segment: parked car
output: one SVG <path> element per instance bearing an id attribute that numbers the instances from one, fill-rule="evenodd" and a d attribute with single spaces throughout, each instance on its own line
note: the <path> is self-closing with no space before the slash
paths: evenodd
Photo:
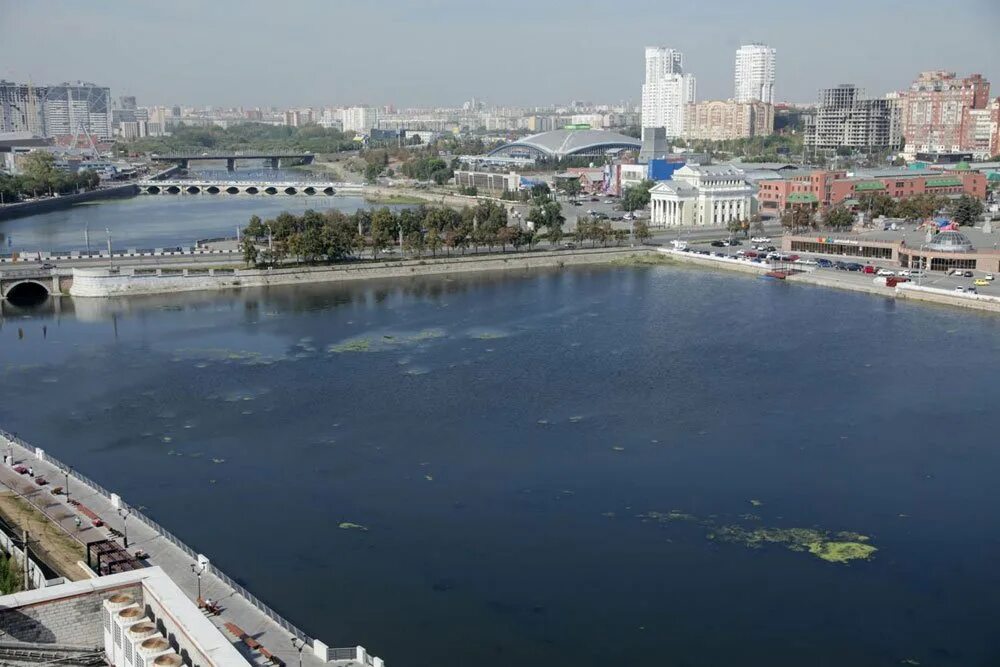
<path id="1" fill-rule="evenodd" d="M 57 265 L 48 262 L 41 264 L 41 269 L 45 269 L 46 270 L 51 269 L 55 269 Z"/>
<path id="2" fill-rule="evenodd" d="M 875 266 L 869 265 L 865 265 L 863 268 L 863 272 L 866 274 L 876 274 L 877 270 Z"/>
<path id="3" fill-rule="evenodd" d="M 834 264 L 830 259 L 820 258 L 816 260 L 817 265 L 822 268 L 831 268 Z"/>
<path id="4" fill-rule="evenodd" d="M 726 247 L 726 243 L 720 240 L 715 240 L 710 243 L 711 246 L 716 247 Z"/>
<path id="5" fill-rule="evenodd" d="M 984 278 L 981 278 L 974 280 L 974 285 L 979 286 L 988 286 L 990 283 L 990 281 Z"/>
<path id="6" fill-rule="evenodd" d="M 731 246 L 741 246 L 742 242 L 738 239 L 729 239 L 728 241 L 728 245 Z"/>
<path id="7" fill-rule="evenodd" d="M 768 237 L 759 236 L 751 238 L 751 242 L 756 243 L 767 244 L 772 240 Z"/>
<path id="8" fill-rule="evenodd" d="M 989 281 L 993 281 L 994 279 L 994 274 L 990 273 L 986 273 L 984 276 L 985 279 Z"/>
<path id="9" fill-rule="evenodd" d="M 841 261 L 838 261 L 834 262 L 833 267 L 837 270 L 847 270 L 847 265 L 845 262 Z"/>
<path id="10" fill-rule="evenodd" d="M 963 277 L 968 278 L 972 278 L 974 275 L 973 271 L 969 270 L 965 270 L 963 273 Z"/>
<path id="11" fill-rule="evenodd" d="M 853 272 L 858 272 L 863 270 L 863 265 L 856 263 L 849 263 L 845 266 L 847 270 Z"/>
<path id="12" fill-rule="evenodd" d="M 883 277 L 895 276 L 895 272 L 891 270 L 882 268 L 877 271 L 876 274 L 878 276 L 885 276 Z"/>

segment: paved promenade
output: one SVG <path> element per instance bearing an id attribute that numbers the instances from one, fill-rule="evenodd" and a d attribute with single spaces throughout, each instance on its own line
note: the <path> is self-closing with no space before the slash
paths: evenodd
<path id="1" fill-rule="evenodd" d="M 70 499 L 82 503 L 105 522 L 106 527 L 96 528 L 89 519 L 68 503 L 65 495 L 53 496 L 50 490 L 54 486 L 65 486 L 64 471 L 50 460 L 40 460 L 33 449 L 21 445 L 0 434 L 0 453 L 6 455 L 13 449 L 15 463 L 33 468 L 34 476 L 43 476 L 49 483 L 39 488 L 28 475 L 19 474 L 9 465 L 0 465 L 0 483 L 28 500 L 68 534 L 83 544 L 102 539 L 115 539 L 120 545 L 122 541 L 111 533 L 109 527 L 125 533 L 124 522 L 108 494 L 70 474 L 69 480 Z M 329 648 L 329 662 L 315 656 L 311 647 L 314 641 L 275 614 L 287 627 L 269 616 L 232 585 L 221 578 L 209 567 L 201 577 L 202 596 L 218 602 L 222 610 L 221 614 L 210 617 L 222 634 L 232 641 L 252 664 L 269 664 L 257 653 L 251 651 L 225 630 L 224 623 L 234 623 L 290 667 L 297 667 L 300 653 L 291 645 L 293 636 L 306 639 L 308 645 L 301 654 L 303 667 L 318 667 L 329 665 L 340 667 L 382 666 L 381 660 L 367 655 L 361 647 L 342 649 Z M 149 554 L 148 563 L 162 568 L 194 602 L 198 598 L 198 577 L 191 571 L 197 557 L 181 544 L 174 542 L 134 513 L 127 520 L 129 551 L 133 553 L 140 549 Z M 75 520 L 78 516 L 83 522 L 78 530 Z"/>

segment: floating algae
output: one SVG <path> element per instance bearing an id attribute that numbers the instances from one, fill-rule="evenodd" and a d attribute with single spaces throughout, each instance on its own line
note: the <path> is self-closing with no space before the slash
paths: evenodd
<path id="1" fill-rule="evenodd" d="M 661 523 L 665 523 L 677 521 L 695 521 L 698 519 L 693 515 L 676 510 L 671 510 L 667 512 L 650 511 L 637 516 L 644 521 L 649 520 Z"/>
<path id="2" fill-rule="evenodd" d="M 425 474 L 427 475 L 424 475 L 425 480 L 429 481 L 433 481 L 433 476 L 429 474 Z"/>
<path id="3" fill-rule="evenodd" d="M 837 533 L 832 539 L 829 532 L 808 528 L 791 528 L 785 529 L 764 527 L 749 529 L 736 525 L 717 526 L 708 535 L 709 539 L 738 544 L 757 549 L 767 544 L 780 544 L 794 552 L 807 552 L 826 561 L 836 563 L 845 563 L 852 560 L 868 560 L 877 549 L 867 543 L 869 537 L 855 533 Z"/>
<path id="4" fill-rule="evenodd" d="M 368 352 L 371 348 L 371 341 L 367 339 L 354 339 L 352 340 L 348 340 L 338 344 L 329 346 L 327 351 L 335 353 L 356 352 Z"/>
<path id="5" fill-rule="evenodd" d="M 359 524 L 351 522 L 342 522 L 338 525 L 340 529 L 351 530 L 358 530 L 363 532 L 367 532 L 369 530 L 366 526 Z"/>
<path id="6" fill-rule="evenodd" d="M 220 464 L 225 462 L 225 459 L 217 458 L 212 458 L 212 462 L 215 464 Z"/>
<path id="7" fill-rule="evenodd" d="M 749 500 L 749 502 L 752 506 L 757 507 L 763 506 L 763 502 L 759 500 L 755 499 L 753 499 Z"/>
<path id="8" fill-rule="evenodd" d="M 617 446 L 617 445 L 612 447 L 612 450 L 619 452 L 625 451 L 625 448 L 621 446 Z"/>

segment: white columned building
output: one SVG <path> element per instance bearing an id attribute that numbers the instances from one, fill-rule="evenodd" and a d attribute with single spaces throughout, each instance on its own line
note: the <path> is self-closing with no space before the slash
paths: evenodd
<path id="1" fill-rule="evenodd" d="M 713 227 L 726 225 L 729 221 L 749 219 L 752 214 L 752 200 L 755 189 L 746 181 L 743 171 L 731 165 L 687 165 L 674 172 L 672 180 L 659 183 L 651 189 L 651 225 L 655 227 L 694 226 Z"/>

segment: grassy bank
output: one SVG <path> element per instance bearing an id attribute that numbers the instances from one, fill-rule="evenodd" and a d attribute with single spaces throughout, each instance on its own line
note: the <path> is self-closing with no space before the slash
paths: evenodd
<path id="1" fill-rule="evenodd" d="M 85 557 L 84 549 L 81 543 L 70 537 L 49 518 L 25 500 L 11 491 L 0 493 L 0 514 L 8 524 L 19 530 L 24 529 L 28 531 L 32 550 L 38 558 L 46 563 L 62 576 L 73 581 L 83 579 L 84 575 L 76 563 Z M 57 511 L 68 515 L 68 510 L 61 506 Z"/>
<path id="2" fill-rule="evenodd" d="M 378 194 L 366 194 L 364 198 L 366 203 L 374 204 L 393 205 L 413 205 L 426 204 L 435 201 L 430 196 L 423 198 L 415 195 L 401 194 L 384 195 Z"/>
<path id="3" fill-rule="evenodd" d="M 676 265 L 678 262 L 672 258 L 660 253 L 642 252 L 630 255 L 626 257 L 617 258 L 608 263 L 618 266 L 642 266 L 665 265 Z"/>

